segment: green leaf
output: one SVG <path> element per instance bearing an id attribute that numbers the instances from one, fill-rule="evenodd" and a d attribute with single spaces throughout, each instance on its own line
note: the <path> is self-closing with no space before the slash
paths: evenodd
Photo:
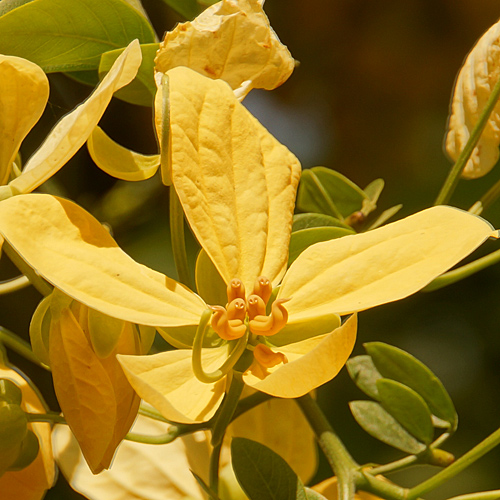
<path id="1" fill-rule="evenodd" d="M 99 82 L 99 76 L 97 71 L 94 68 L 93 70 L 83 71 L 70 71 L 63 73 L 68 77 L 77 82 L 82 84 L 92 86 L 96 86 Z"/>
<path id="2" fill-rule="evenodd" d="M 0 3 L 0 16 L 2 16 L 7 13 L 16 8 L 28 3 L 32 2 L 34 0 L 1 0 Z"/>
<path id="3" fill-rule="evenodd" d="M 0 18 L 0 53 L 22 57 L 39 64 L 45 72 L 74 71 L 97 69 L 101 53 L 127 46 L 132 40 L 137 39 L 142 43 L 151 43 L 155 41 L 155 35 L 153 29 L 140 13 L 123 0 L 78 0 L 34 0 L 10 11 Z"/>
<path id="4" fill-rule="evenodd" d="M 391 446 L 410 454 L 417 454 L 422 452 L 427 448 L 424 444 L 419 442 L 404 429 L 390 414 L 385 411 L 379 403 L 372 401 L 354 401 L 349 404 L 352 414 L 359 425 L 369 434 L 375 438 Z"/>
<path id="5" fill-rule="evenodd" d="M 301 481 L 286 462 L 277 454 L 262 444 L 243 438 L 233 438 L 231 445 L 231 452 L 233 468 L 238 481 L 250 500 L 307 500 L 307 496 Z"/>
<path id="6" fill-rule="evenodd" d="M 196 0 L 162 0 L 165 4 L 172 8 L 187 20 L 191 20 L 195 18 L 202 10 L 199 4 Z"/>
<path id="7" fill-rule="evenodd" d="M 390 378 L 407 386 L 419 394 L 425 401 L 434 415 L 450 424 L 450 429 L 453 433 L 457 426 L 458 418 L 452 400 L 441 382 L 432 371 L 421 362 L 405 351 L 381 342 L 372 342 L 364 345 L 367 352 L 372 358 L 375 365 L 383 377 Z"/>
<path id="8" fill-rule="evenodd" d="M 396 214 L 401 209 L 403 205 L 402 204 L 398 204 L 386 210 L 380 214 L 377 218 L 368 228 L 368 230 L 371 230 L 381 226 Z"/>
<path id="9" fill-rule="evenodd" d="M 367 195 L 355 184 L 343 175 L 333 170 L 323 167 L 315 167 L 304 171 L 303 170 L 297 198 L 297 208 L 303 212 L 309 212 L 320 213 L 332 216 L 342 220 L 357 211 L 361 210 L 363 205 L 363 201 L 367 199 Z"/>
<path id="10" fill-rule="evenodd" d="M 347 369 L 350 376 L 359 389 L 372 398 L 378 400 L 379 398 L 377 384 L 377 380 L 381 379 L 382 377 L 380 373 L 376 368 L 370 356 L 366 355 L 360 355 L 348 360 L 346 364 Z"/>
<path id="11" fill-rule="evenodd" d="M 334 217 L 328 215 L 312 213 L 295 214 L 293 218 L 292 232 L 299 231 L 299 230 L 317 227 L 339 227 L 352 230 L 352 228 L 348 225 L 343 223 L 338 219 Z"/>
<path id="12" fill-rule="evenodd" d="M 433 441 L 434 435 L 434 428 L 429 408 L 421 396 L 405 385 L 390 379 L 383 378 L 376 382 L 379 395 L 379 400 L 383 408 L 390 414 L 409 432 L 419 441 L 427 445 Z"/>
<path id="13" fill-rule="evenodd" d="M 154 60 L 159 44 L 157 43 L 141 44 L 142 62 L 136 77 L 130 84 L 116 93 L 115 96 L 127 102 L 134 104 L 150 107 L 153 105 L 153 101 L 156 90 L 156 86 L 154 80 Z M 109 71 L 117 58 L 123 52 L 124 48 L 119 49 L 103 53 L 101 59 L 99 66 L 99 75 L 102 79 L 105 74 Z"/>
<path id="14" fill-rule="evenodd" d="M 292 233 L 290 239 L 288 266 L 290 266 L 297 257 L 308 247 L 318 242 L 327 241 L 356 233 L 351 229 L 347 229 L 339 227 L 312 227 L 314 228 L 303 229 Z"/>
<path id="15" fill-rule="evenodd" d="M 325 497 L 319 493 L 307 487 L 304 487 L 305 491 L 307 500 L 327 500 L 326 497 Z"/>
<path id="16" fill-rule="evenodd" d="M 223 279 L 208 255 L 205 250 L 201 249 L 196 260 L 195 273 L 195 280 L 198 294 L 204 299 L 207 304 L 224 306 L 227 302 L 227 287 Z"/>

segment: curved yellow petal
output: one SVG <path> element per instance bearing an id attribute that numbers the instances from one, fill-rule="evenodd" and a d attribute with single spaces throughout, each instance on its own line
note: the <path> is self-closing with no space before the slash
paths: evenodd
<path id="1" fill-rule="evenodd" d="M 49 84 L 46 75 L 39 66 L 25 59 L 19 57 L 0 55 L 0 186 L 8 181 L 12 163 L 16 156 L 22 141 L 42 115 L 49 96 Z"/>
<path id="2" fill-rule="evenodd" d="M 147 179 L 153 176 L 156 172 L 160 164 L 160 155 L 146 155 L 135 152 L 120 145 L 111 139 L 101 128 L 97 126 L 92 133 L 87 141 L 87 145 L 90 155 L 97 166 L 106 173 L 116 178 L 129 181 L 138 181 Z"/>
<path id="3" fill-rule="evenodd" d="M 335 377 L 346 362 L 354 347 L 357 330 L 357 319 L 355 314 L 341 326 L 330 333 L 280 347 L 275 349 L 287 357 L 288 363 L 276 365 L 275 367 L 266 369 L 251 369 L 244 374 L 243 379 L 246 384 L 260 391 L 282 398 L 296 398 L 304 395 Z"/>
<path id="4" fill-rule="evenodd" d="M 154 326 L 177 326 L 197 324 L 202 313 L 207 307 L 201 298 L 179 283 L 136 262 L 121 250 L 113 239 L 100 223 L 84 210 L 72 202 L 47 195 L 32 194 L 15 196 L 0 203 L 0 232 L 25 261 L 53 285 L 78 301 L 111 316 L 138 324 Z"/>
<path id="5" fill-rule="evenodd" d="M 27 162 L 21 175 L 9 184 L 14 193 L 25 193 L 30 192 L 43 183 L 60 169 L 80 148 L 87 140 L 99 121 L 107 107 L 115 91 L 130 83 L 137 73 L 142 57 L 139 42 L 135 39 L 118 58 L 111 69 L 88 99 L 60 120 L 40 147 Z"/>
<path id="6" fill-rule="evenodd" d="M 478 217 L 452 207 L 440 206 L 425 210 L 399 221 L 368 232 L 313 245 L 303 252 L 292 265 L 284 278 L 278 297 L 291 298 L 286 304 L 289 314 L 298 320 L 335 312 L 341 315 L 363 310 L 382 304 L 404 298 L 416 292 L 471 253 L 489 237 L 496 237 L 496 233 L 488 222 Z"/>
<path id="7" fill-rule="evenodd" d="M 146 356 L 127 356 L 119 355 L 118 358 L 132 386 L 142 399 L 152 405 L 167 419 L 175 422 L 190 423 L 207 421 L 211 418 L 221 403 L 225 388 L 225 378 L 213 384 L 206 384 L 199 381 L 195 376 L 192 370 L 192 351 L 183 349 Z M 228 345 L 219 348 L 203 349 L 202 355 L 204 368 L 208 371 L 216 370 L 228 356 Z"/>
<path id="8" fill-rule="evenodd" d="M 264 275 L 277 285 L 286 267 L 295 195 L 300 173 L 300 164 L 296 158 L 264 129 L 236 99 L 226 83 L 209 79 L 189 69 L 179 67 L 168 72 L 170 99 L 170 132 L 172 180 L 190 224 L 196 236 L 226 282 L 238 277 L 248 289 L 252 289 L 256 277 Z"/>
<path id="9" fill-rule="evenodd" d="M 38 422 L 28 426 L 38 437 L 40 448 L 37 458 L 26 468 L 20 471 L 5 472 L 0 478 L 0 488 L 2 500 L 41 500 L 45 495 L 46 490 L 51 488 L 56 478 L 55 466 L 52 454 L 51 435 L 51 427 L 49 423 Z M 21 388 L 23 396 L 22 409 L 31 413 L 45 413 L 47 409 L 39 395 L 19 372 L 10 368 L 2 358 L 2 354 L 0 351 L 0 378 L 6 378 L 12 381 Z"/>
<path id="10" fill-rule="evenodd" d="M 499 48 L 500 21 L 495 24 L 481 37 L 468 55 L 457 77 L 451 103 L 451 113 L 448 123 L 446 141 L 446 151 L 452 160 L 456 160 L 464 148 L 470 136 L 472 130 L 476 124 L 500 75 L 500 55 Z M 496 163 L 499 157 L 500 131 L 500 104 L 497 103 L 462 173 L 463 177 L 470 178 L 478 178 L 489 172 Z"/>
<path id="11" fill-rule="evenodd" d="M 186 66 L 210 78 L 225 80 L 235 91 L 245 82 L 250 81 L 245 93 L 252 88 L 264 88 L 270 90 L 282 84 L 291 74 L 294 68 L 294 60 L 286 47 L 281 43 L 272 29 L 259 0 L 223 0 L 210 7 L 192 21 L 177 25 L 175 29 L 167 33 L 159 49 L 155 60 L 156 70 L 163 73 L 175 67 Z"/>

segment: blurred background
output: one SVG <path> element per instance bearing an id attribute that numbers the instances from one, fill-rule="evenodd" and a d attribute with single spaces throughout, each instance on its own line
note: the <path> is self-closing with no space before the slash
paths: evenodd
<path id="1" fill-rule="evenodd" d="M 321 165 L 336 169 L 362 187 L 380 176 L 387 184 L 378 203 L 381 210 L 403 203 L 399 218 L 432 205 L 451 165 L 443 153 L 442 146 L 453 82 L 464 58 L 480 36 L 500 17 L 500 3 L 492 0 L 381 0 L 368 2 L 363 0 L 267 0 L 265 7 L 276 33 L 300 63 L 290 80 L 273 92 L 252 91 L 244 103 L 260 121 L 298 156 L 304 168 Z M 363 354 L 363 342 L 379 340 L 404 348 L 424 362 L 440 377 L 455 402 L 460 420 L 458 432 L 444 447 L 459 456 L 500 426 L 500 266 L 496 266 L 462 282 L 433 293 L 422 293 L 398 303 L 386 305 L 360 315 L 359 340 L 354 354 Z M 176 277 L 169 254 L 168 218 L 168 195 L 155 180 L 129 185 L 118 185 L 94 166 L 84 149 L 57 175 L 57 187 L 66 186 L 64 192 L 111 226 L 118 241 L 135 259 Z M 317 397 L 358 463 L 391 461 L 400 457 L 399 453 L 369 437 L 354 421 L 346 404 L 352 399 L 364 399 L 344 371 L 334 380 L 321 389 Z M 114 100 L 101 123 L 114 139 L 144 153 L 156 153 L 151 111 Z M 61 75 L 52 75 L 50 103 L 42 121 L 22 145 L 25 158 L 40 144 L 42 131 L 89 94 L 89 89 Z M 500 488 L 500 450 L 496 450 L 426 498 L 437 499 L 474 491 Z M 30 289 L 0 298 L 1 325 L 27 338 L 29 321 L 25 307 L 35 308 L 41 296 Z M 477 181 L 462 181 L 451 203 L 466 210 L 500 177 L 500 167 Z M 143 1 L 160 36 L 182 19 L 158 0 Z M 52 409 L 57 408 L 49 376 L 12 353 L 10 361 L 21 366 L 41 386 Z M 424 467 L 391 476 L 403 486 L 410 486 L 433 471 Z M 77 498 L 62 481 L 46 495 L 48 500 Z M 132 223 L 121 213 L 124 197 L 138 206 Z M 482 215 L 500 228 L 500 206 L 499 202 Z M 16 274 L 4 258 L 0 264 L 1 278 Z M 497 248 L 496 243 L 488 243 L 473 258 Z M 322 461 L 317 479 L 325 478 L 329 471 Z"/>

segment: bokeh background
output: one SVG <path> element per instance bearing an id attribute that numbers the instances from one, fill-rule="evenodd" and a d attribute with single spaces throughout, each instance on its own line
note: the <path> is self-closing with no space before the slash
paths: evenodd
<path id="1" fill-rule="evenodd" d="M 492 0 L 310 0 L 267 0 L 265 7 L 275 31 L 300 63 L 290 80 L 273 92 L 252 91 L 245 103 L 267 128 L 299 157 L 304 168 L 321 165 L 338 170 L 362 187 L 376 178 L 384 178 L 387 184 L 378 204 L 382 210 L 403 202 L 398 218 L 432 205 L 451 164 L 441 151 L 452 86 L 463 59 L 479 37 L 500 17 L 500 3 Z M 359 341 L 354 354 L 363 354 L 362 342 L 381 340 L 407 350 L 429 365 L 445 384 L 455 403 L 461 420 L 458 431 L 445 448 L 459 456 L 500 426 L 500 266 L 496 266 L 462 282 L 433 293 L 421 293 L 399 303 L 386 305 L 360 315 Z M 167 193 L 153 180 L 129 186 L 119 185 L 98 170 L 83 149 L 59 175 L 53 189 L 65 186 L 61 193 L 71 197 L 112 226 L 117 240 L 135 258 L 175 277 L 169 254 Z M 374 440 L 358 427 L 349 413 L 347 401 L 364 398 L 344 372 L 320 390 L 318 398 L 357 462 L 386 462 L 402 456 L 398 452 Z M 117 140 L 144 153 L 156 152 L 151 111 L 114 100 L 104 118 L 103 126 Z M 426 498 L 445 498 L 472 491 L 500 488 L 500 451 L 494 451 Z M 45 128 L 87 96 L 90 90 L 60 75 L 53 75 L 50 103 L 42 120 L 22 146 L 25 157 L 38 146 Z M 1 325 L 27 338 L 29 321 L 25 308 L 34 309 L 41 296 L 31 289 L 0 298 Z M 500 176 L 499 166 L 481 180 L 462 182 L 451 203 L 467 210 Z M 159 35 L 182 20 L 159 0 L 144 0 Z M 52 408 L 57 408 L 49 376 L 12 353 L 11 360 L 23 368 L 41 386 Z M 392 477 L 407 487 L 433 472 L 423 466 Z M 48 493 L 47 499 L 79 499 L 62 481 Z M 500 228 L 500 203 L 495 204 L 483 215 Z M 124 198 L 137 206 L 132 223 L 122 213 Z M 0 277 L 12 276 L 15 272 L 4 258 L 0 264 Z M 497 248 L 496 243 L 488 243 L 475 257 Z M 329 474 L 324 463 L 320 464 L 318 480 Z"/>

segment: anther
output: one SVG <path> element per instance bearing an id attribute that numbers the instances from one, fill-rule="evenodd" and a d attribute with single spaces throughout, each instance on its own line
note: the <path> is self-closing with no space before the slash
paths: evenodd
<path id="1" fill-rule="evenodd" d="M 266 312 L 266 305 L 263 299 L 258 295 L 253 294 L 249 296 L 247 300 L 248 310 L 248 315 L 250 320 L 252 320 L 257 316 L 265 316 Z"/>
<path id="2" fill-rule="evenodd" d="M 266 368 L 271 368 L 279 364 L 288 362 L 287 356 L 280 352 L 276 352 L 272 351 L 269 347 L 264 344 L 258 344 L 253 351 L 255 360 L 261 365 Z"/>
<path id="3" fill-rule="evenodd" d="M 211 325 L 214 331 L 224 340 L 233 340 L 238 339 L 244 336 L 246 332 L 246 326 L 241 319 L 229 319 L 227 310 L 221 306 L 211 306 L 214 313 L 211 320 Z"/>
<path id="4" fill-rule="evenodd" d="M 244 299 L 240 298 L 237 298 L 231 301 L 227 307 L 227 315 L 229 320 L 237 319 L 243 322 L 245 318 L 246 314 L 246 304 Z"/>
<path id="5" fill-rule="evenodd" d="M 240 279 L 234 278 L 229 283 L 227 286 L 227 290 L 228 304 L 229 304 L 234 300 L 238 298 L 245 299 L 245 288 Z"/>
<path id="6" fill-rule="evenodd" d="M 257 335 L 270 336 L 277 333 L 286 325 L 288 318 L 288 313 L 283 304 L 290 299 L 278 299 L 273 302 L 270 316 L 259 315 L 249 322 L 250 330 Z"/>
<path id="7" fill-rule="evenodd" d="M 265 276 L 261 276 L 257 278 L 254 287 L 253 294 L 260 296 L 263 300 L 266 305 L 272 293 L 272 285 L 270 281 Z"/>

